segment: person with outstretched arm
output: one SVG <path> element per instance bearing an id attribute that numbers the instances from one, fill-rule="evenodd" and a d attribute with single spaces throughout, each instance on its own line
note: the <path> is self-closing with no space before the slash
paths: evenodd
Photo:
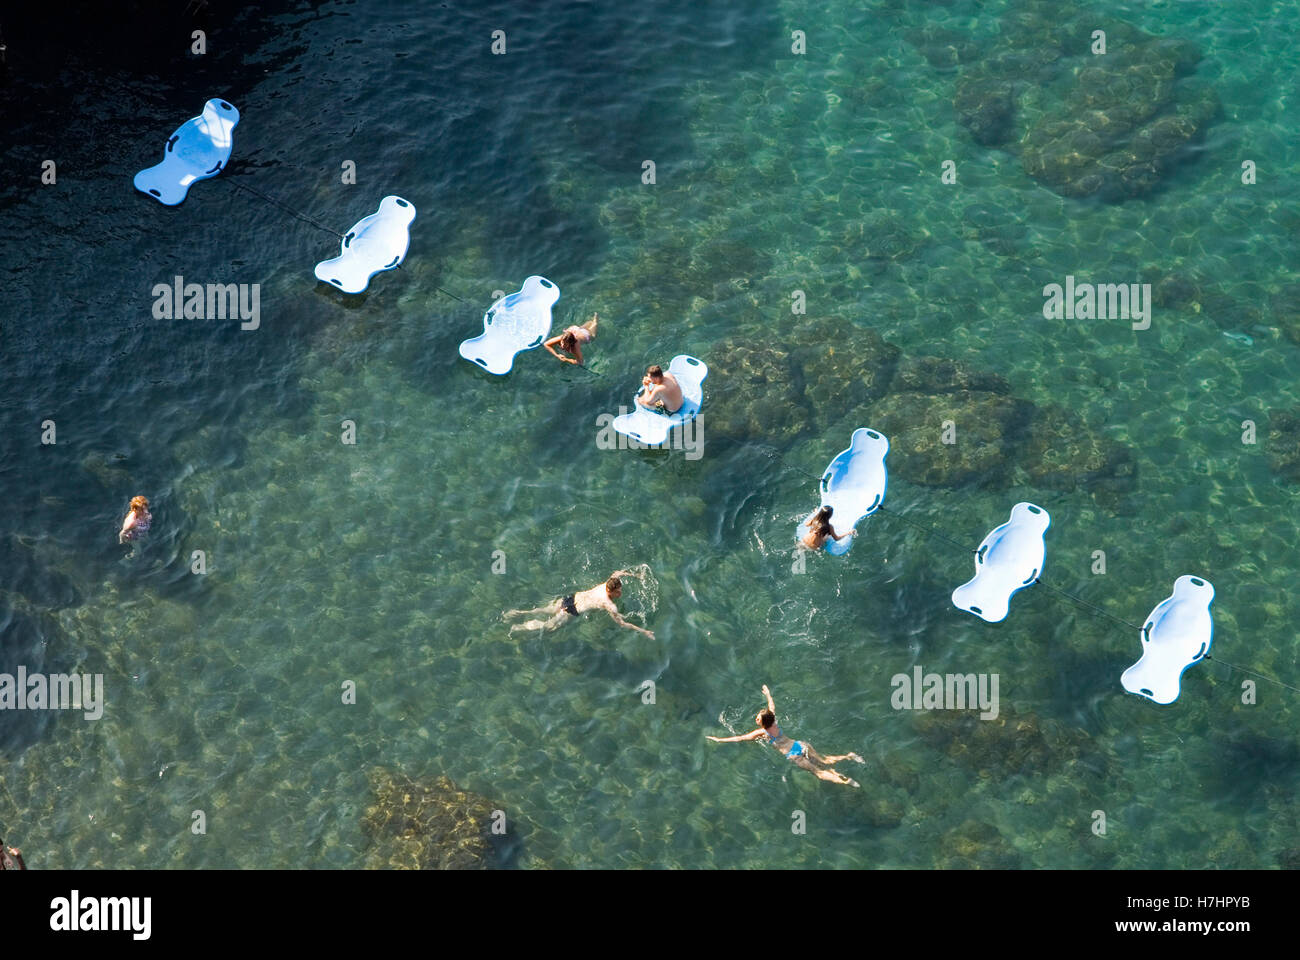
<path id="1" fill-rule="evenodd" d="M 644 574 L 631 571 L 617 570 L 606 581 L 587 590 L 575 592 L 541 607 L 525 610 L 504 611 L 503 618 L 549 614 L 548 620 L 535 619 L 512 625 L 510 629 L 511 634 L 517 630 L 553 630 L 579 618 L 585 612 L 603 610 L 618 625 L 641 633 L 653 640 L 654 633 L 626 621 L 619 612 L 616 603 L 622 593 L 622 576 L 633 576 L 644 581 Z"/>
<path id="2" fill-rule="evenodd" d="M 581 366 L 584 362 L 581 348 L 583 344 L 589 344 L 595 339 L 598 321 L 598 313 L 593 313 L 592 318 L 580 326 L 569 326 L 558 336 L 545 340 L 543 344 L 544 348 L 562 362 Z M 565 357 L 557 349 L 572 355 L 572 357 Z"/>
<path id="3" fill-rule="evenodd" d="M 774 702 L 768 687 L 763 684 L 762 691 L 767 701 L 767 708 L 756 715 L 757 729 L 748 733 L 724 738 L 708 735 L 707 739 L 720 743 L 762 740 L 770 744 L 779 752 L 800 767 L 811 772 L 820 779 L 833 783 L 858 787 L 859 783 L 833 769 L 833 764 L 845 760 L 853 760 L 860 763 L 865 762 L 857 753 L 848 753 L 843 755 L 821 756 L 808 743 L 798 741 L 784 735 L 776 720 Z"/>

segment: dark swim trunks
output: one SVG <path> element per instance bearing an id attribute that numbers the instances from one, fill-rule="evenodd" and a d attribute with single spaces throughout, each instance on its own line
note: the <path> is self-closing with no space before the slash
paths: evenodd
<path id="1" fill-rule="evenodd" d="M 561 609 L 566 612 L 575 617 L 580 615 L 576 608 L 575 601 L 575 595 L 569 595 L 561 599 Z"/>

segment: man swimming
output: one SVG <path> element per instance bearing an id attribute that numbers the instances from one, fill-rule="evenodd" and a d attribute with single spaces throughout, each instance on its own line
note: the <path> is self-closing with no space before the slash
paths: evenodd
<path id="1" fill-rule="evenodd" d="M 636 397 L 636 403 L 669 415 L 676 413 L 684 404 L 684 397 L 679 383 L 672 374 L 664 372 L 660 366 L 654 364 L 648 370 L 642 382 L 644 390 Z"/>
<path id="2" fill-rule="evenodd" d="M 509 631 L 542 629 L 553 630 L 589 611 L 604 610 L 616 624 L 641 633 L 654 640 L 654 633 L 627 622 L 618 611 L 616 603 L 622 592 L 621 576 L 633 576 L 644 581 L 644 574 L 617 569 L 605 582 L 587 590 L 565 596 L 542 607 L 526 610 L 510 610 L 502 614 L 505 618 L 538 614 L 551 614 L 550 619 L 544 621 L 535 619 L 512 625 Z"/>
<path id="3" fill-rule="evenodd" d="M 707 739 L 721 743 L 750 741 L 763 739 L 798 766 L 829 782 L 856 787 L 860 786 L 856 781 L 832 769 L 832 765 L 843 760 L 853 760 L 862 764 L 863 759 L 855 753 L 824 757 L 817 753 L 808 743 L 797 741 L 783 734 L 780 727 L 776 722 L 774 702 L 768 687 L 764 684 L 762 691 L 767 701 L 767 709 L 756 716 L 757 729 L 747 734 L 723 738 L 707 735 Z"/>

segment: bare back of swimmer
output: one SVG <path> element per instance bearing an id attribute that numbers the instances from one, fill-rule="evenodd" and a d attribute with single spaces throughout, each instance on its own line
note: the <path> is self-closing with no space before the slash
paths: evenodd
<path id="1" fill-rule="evenodd" d="M 789 760 L 827 782 L 858 787 L 858 782 L 834 769 L 833 765 L 844 760 L 853 760 L 860 763 L 864 762 L 862 757 L 852 752 L 842 755 L 822 756 L 809 743 L 796 740 L 784 734 L 776 721 L 774 701 L 768 687 L 764 685 L 762 690 L 767 702 L 767 709 L 759 712 L 755 719 L 757 728 L 749 733 L 723 738 L 706 735 L 706 739 L 720 743 L 753 741 L 760 740 L 770 744 Z"/>
<path id="2" fill-rule="evenodd" d="M 562 362 L 580 365 L 584 362 L 581 348 L 583 344 L 588 344 L 595 338 L 599 318 L 597 313 L 593 313 L 592 318 L 580 326 L 568 326 L 562 334 L 544 341 L 543 345 L 545 349 Z M 561 356 L 560 350 L 573 355 L 572 357 Z"/>
<path id="3" fill-rule="evenodd" d="M 856 529 L 847 534 L 839 535 L 835 533 L 830 521 L 833 510 L 831 506 L 825 505 L 809 517 L 802 526 L 808 528 L 808 532 L 801 538 L 801 544 L 810 549 L 816 550 L 821 548 L 829 537 L 837 541 L 857 534 Z"/>
<path id="4" fill-rule="evenodd" d="M 544 606 L 532 609 L 504 611 L 503 617 L 507 619 L 515 616 L 550 615 L 548 620 L 535 619 L 512 625 L 510 629 L 511 634 L 517 630 L 554 630 L 590 611 L 604 611 L 620 626 L 642 633 L 650 639 L 654 639 L 654 633 L 626 621 L 617 608 L 616 602 L 622 595 L 621 576 L 632 576 L 644 581 L 644 574 L 632 571 L 618 570 L 613 573 L 608 580 L 589 589 L 565 596 Z"/>
<path id="5" fill-rule="evenodd" d="M 669 415 L 676 413 L 684 404 L 684 396 L 679 383 L 672 374 L 664 372 L 660 366 L 654 364 L 648 370 L 642 382 L 644 391 L 635 398 L 638 404 Z"/>

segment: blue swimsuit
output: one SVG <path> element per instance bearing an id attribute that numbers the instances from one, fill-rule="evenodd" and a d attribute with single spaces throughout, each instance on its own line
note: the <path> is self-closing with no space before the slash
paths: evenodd
<path id="1" fill-rule="evenodd" d="M 804 749 L 802 743 L 793 740 L 792 744 L 785 754 L 787 758 L 792 759 L 804 755 Z M 769 739 L 774 745 L 782 735 L 780 726 L 778 724 L 777 729 L 777 735 L 774 737 L 768 732 Z"/>

